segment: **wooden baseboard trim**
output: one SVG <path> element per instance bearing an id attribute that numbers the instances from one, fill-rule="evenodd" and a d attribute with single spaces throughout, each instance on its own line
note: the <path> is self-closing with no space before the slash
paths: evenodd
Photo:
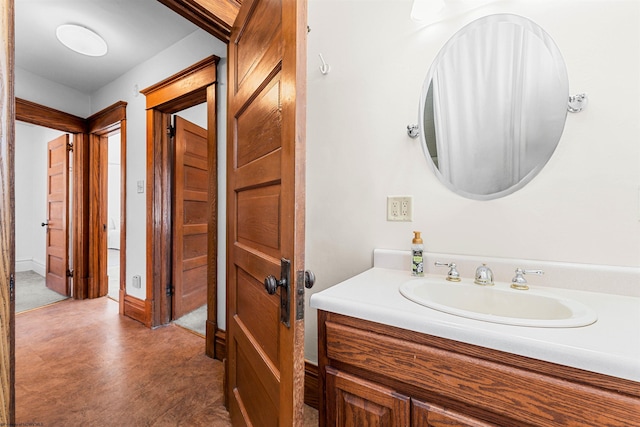
<path id="1" fill-rule="evenodd" d="M 305 404 L 314 408 L 315 409 L 319 409 L 319 371 L 317 365 L 305 360 L 304 399 Z M 216 329 L 215 334 L 213 358 L 223 361 L 226 357 L 226 331 L 220 329 Z"/>
<path id="2" fill-rule="evenodd" d="M 223 361 L 226 357 L 226 331 L 220 329 L 216 329 L 214 339 L 214 352 L 213 357 L 218 360 Z"/>
<path id="3" fill-rule="evenodd" d="M 305 367 L 304 390 L 304 400 L 305 404 L 317 410 L 319 409 L 319 371 L 318 366 L 306 360 L 305 361 Z"/>
<path id="4" fill-rule="evenodd" d="M 151 306 L 150 302 L 134 297 L 130 295 L 124 295 L 124 315 L 138 321 L 142 323 L 147 327 L 151 327 Z"/>

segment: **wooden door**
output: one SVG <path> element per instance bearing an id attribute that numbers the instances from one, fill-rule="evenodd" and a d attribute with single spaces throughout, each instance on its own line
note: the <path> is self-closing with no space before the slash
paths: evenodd
<path id="1" fill-rule="evenodd" d="M 282 0 L 244 0 L 231 33 L 229 48 L 228 136 L 227 159 L 227 212 L 228 254 L 227 277 L 227 396 L 233 425 L 280 426 L 302 426 L 304 367 L 304 172 L 306 41 L 306 1 Z M 263 283 L 268 276 L 281 277 L 281 258 L 291 261 L 289 293 L 279 285 L 275 294 L 269 296 Z M 290 313 L 282 320 L 281 303 L 290 303 Z"/>
<path id="2" fill-rule="evenodd" d="M 172 318 L 176 319 L 189 312 L 207 303 L 207 299 L 208 237 L 207 233 L 209 216 L 208 189 L 209 180 L 207 130 L 176 115 L 175 130 L 174 208 L 173 231 L 173 282 L 174 292 L 172 304 Z"/>
<path id="3" fill-rule="evenodd" d="M 67 276 L 69 252 L 68 225 L 68 196 L 69 182 L 68 178 L 69 164 L 68 146 L 69 142 L 69 135 L 65 134 L 48 143 L 47 166 L 48 170 L 47 199 L 46 250 L 46 286 L 51 289 L 63 295 L 69 296 L 69 289 Z"/>

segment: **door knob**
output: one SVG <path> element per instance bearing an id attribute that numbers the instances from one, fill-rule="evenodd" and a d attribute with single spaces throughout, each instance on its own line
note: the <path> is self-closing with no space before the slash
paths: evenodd
<path id="1" fill-rule="evenodd" d="M 266 291 L 271 295 L 275 294 L 279 286 L 281 288 L 280 293 L 280 321 L 289 328 L 290 326 L 290 304 L 289 300 L 290 288 L 290 267 L 291 263 L 289 259 L 281 258 L 281 278 L 278 279 L 272 275 L 267 276 L 264 281 Z"/>
<path id="2" fill-rule="evenodd" d="M 46 222 L 42 222 L 41 225 L 43 227 L 48 226 L 49 222 L 48 221 Z"/>
<path id="3" fill-rule="evenodd" d="M 309 289 L 312 288 L 315 283 L 316 277 L 315 279 L 315 274 L 311 271 L 310 270 L 306 270 L 304 274 L 304 280 L 305 288 Z"/>
<path id="4" fill-rule="evenodd" d="M 287 283 L 285 279 L 278 280 L 277 278 L 272 275 L 270 275 L 266 277 L 264 282 L 265 288 L 268 294 L 272 295 L 276 293 L 278 287 L 283 287 L 287 286 Z"/>

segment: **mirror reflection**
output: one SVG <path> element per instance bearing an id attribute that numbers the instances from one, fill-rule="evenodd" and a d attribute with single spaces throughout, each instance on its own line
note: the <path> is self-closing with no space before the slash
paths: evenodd
<path id="1" fill-rule="evenodd" d="M 516 15 L 502 14 L 481 18 L 464 27 L 447 42 L 435 59 L 425 79 L 420 106 L 421 137 L 424 150 L 438 177 L 445 185 L 462 196 L 481 200 L 492 199 L 509 194 L 525 185 L 542 169 L 554 151 L 562 133 L 567 113 L 568 85 L 567 71 L 561 53 L 549 35 L 532 21 Z"/>

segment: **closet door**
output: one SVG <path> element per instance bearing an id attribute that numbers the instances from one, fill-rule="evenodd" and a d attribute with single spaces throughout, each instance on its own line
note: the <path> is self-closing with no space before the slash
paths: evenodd
<path id="1" fill-rule="evenodd" d="M 54 139 L 48 143 L 47 167 L 48 171 L 47 177 L 48 181 L 47 188 L 47 219 L 44 225 L 47 229 L 46 236 L 46 286 L 62 295 L 69 296 L 69 283 L 67 275 L 69 256 L 68 218 L 69 180 L 68 174 L 69 168 L 69 157 L 68 153 L 69 141 L 69 134 Z"/>

